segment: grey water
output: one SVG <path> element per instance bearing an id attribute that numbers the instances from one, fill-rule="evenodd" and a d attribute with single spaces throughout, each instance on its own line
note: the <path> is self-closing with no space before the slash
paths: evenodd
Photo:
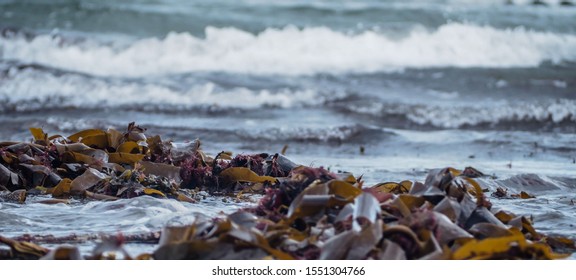
<path id="1" fill-rule="evenodd" d="M 0 140 L 30 141 L 28 127 L 41 127 L 50 134 L 70 134 L 85 128 L 123 128 L 133 120 L 150 132 L 178 142 L 200 138 L 207 153 L 229 150 L 237 153 L 278 152 L 288 144 L 287 155 L 298 163 L 363 174 L 367 184 L 404 179 L 423 180 L 430 169 L 449 166 L 457 168 L 473 166 L 498 178 L 485 184 L 493 190 L 501 185 L 516 193 L 525 190 L 537 197 L 531 200 L 492 200 L 495 206 L 534 218 L 537 230 L 576 238 L 576 215 L 572 203 L 576 198 L 576 8 L 548 0 L 545 6 L 530 5 L 530 1 L 514 1 L 513 5 L 497 0 L 475 1 L 460 0 L 408 1 L 262 1 L 258 0 L 224 1 L 133 0 L 121 1 L 62 0 L 58 1 L 0 1 Z M 0 204 L 1 235 L 108 233 L 159 230 L 172 218 L 198 212 L 213 216 L 237 209 L 235 205 L 202 203 L 193 205 L 149 199 L 125 202 L 124 211 L 106 210 L 108 203 L 41 206 L 31 202 L 23 206 Z M 113 213 L 114 219 L 102 218 L 103 213 Z"/>

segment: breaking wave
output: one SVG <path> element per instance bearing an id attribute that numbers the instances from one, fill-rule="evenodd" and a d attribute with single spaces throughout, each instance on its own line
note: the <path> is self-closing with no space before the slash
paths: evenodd
<path id="1" fill-rule="evenodd" d="M 196 37 L 188 33 L 170 33 L 164 38 L 147 38 L 134 41 L 127 45 L 84 40 L 67 40 L 59 35 L 41 35 L 27 39 L 22 36 L 11 36 L 0 38 L 0 59 L 39 64 L 71 71 L 77 71 L 93 75 L 135 77 L 204 71 L 240 73 L 245 74 L 310 75 L 321 73 L 364 73 L 396 71 L 408 68 L 453 67 L 536 67 L 544 62 L 558 63 L 576 60 L 576 36 L 533 31 L 522 28 L 504 29 L 460 23 L 448 23 L 432 31 L 421 29 L 414 30 L 401 38 L 395 38 L 373 31 L 366 31 L 356 34 L 343 33 L 324 27 L 313 27 L 301 29 L 289 26 L 281 29 L 269 28 L 255 35 L 239 29 L 206 27 L 204 37 Z"/>
<path id="2" fill-rule="evenodd" d="M 459 105 L 451 104 L 447 106 L 434 105 L 373 103 L 369 105 L 348 105 L 339 109 L 347 113 L 360 114 L 378 118 L 390 124 L 390 119 L 403 119 L 408 122 L 416 124 L 448 129 L 466 127 L 472 127 L 485 125 L 492 126 L 498 126 L 505 123 L 516 124 L 524 123 L 538 125 L 568 123 L 572 128 L 576 119 L 576 100 L 558 99 L 536 103 L 518 101 L 513 104 L 505 103 L 495 103 L 489 106 L 483 105 Z"/>
<path id="3" fill-rule="evenodd" d="M 295 90 L 287 88 L 282 88 L 274 90 L 264 89 L 256 90 L 243 87 L 223 88 L 211 82 L 206 82 L 194 85 L 188 88 L 174 88 L 166 85 L 136 81 L 118 80 L 112 81 L 73 74 L 57 75 L 43 71 L 37 71 L 33 69 L 26 69 L 6 78 L 0 77 L 1 86 L 0 91 L 0 112 L 22 112 L 66 108 L 88 108 L 127 107 L 142 110 L 150 109 L 171 110 L 186 110 L 192 108 L 204 107 L 248 109 L 267 107 L 289 108 L 301 106 L 312 106 L 322 104 L 326 99 L 313 90 Z"/>

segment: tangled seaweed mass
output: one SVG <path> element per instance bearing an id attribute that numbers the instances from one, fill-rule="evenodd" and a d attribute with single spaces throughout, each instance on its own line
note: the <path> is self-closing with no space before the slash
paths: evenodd
<path id="1" fill-rule="evenodd" d="M 160 136 L 147 137 L 144 129 L 131 123 L 125 131 L 88 129 L 66 137 L 58 135 L 49 136 L 40 128 L 31 128 L 33 143 L 0 142 L 0 201 L 24 204 L 28 195 L 52 195 L 42 203 L 67 203 L 68 199 L 105 200 L 128 199 L 143 195 L 194 203 L 197 192 L 240 196 L 244 193 L 259 193 L 263 195 L 257 205 L 220 218 L 207 218 L 199 214 L 190 225 L 165 227 L 159 237 L 155 234 L 140 238 L 159 242 L 155 252 L 134 257 L 138 259 L 551 259 L 564 258 L 575 250 L 574 241 L 565 238 L 546 236 L 536 232 L 529 218 L 502 211 L 494 213 L 481 185 L 476 179 L 485 175 L 470 166 L 462 171 L 451 168 L 431 170 L 424 182 L 409 181 L 381 183 L 370 187 L 364 186 L 362 179 L 347 173 L 333 173 L 325 169 L 302 166 L 294 163 L 281 154 L 233 155 L 223 151 L 212 158 L 203 152 L 199 140 L 181 144 L 163 141 Z M 124 258 L 133 259 L 122 247 L 127 237 L 119 235 L 103 237 L 91 256 L 82 256 L 78 248 L 66 244 L 51 250 L 28 241 L 0 237 L 0 242 L 10 249 L 0 249 L 0 259 L 92 259 L 115 258 L 110 252 L 123 252 Z"/>

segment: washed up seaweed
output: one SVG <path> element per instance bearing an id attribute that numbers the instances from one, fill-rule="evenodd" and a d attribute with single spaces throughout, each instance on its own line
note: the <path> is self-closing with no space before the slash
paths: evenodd
<path id="1" fill-rule="evenodd" d="M 165 199 L 175 199 L 188 203 L 196 203 L 195 194 L 201 191 L 217 195 L 238 195 L 244 193 L 259 193 L 263 196 L 256 205 L 222 217 L 208 218 L 199 214 L 186 226 L 166 226 L 160 234 L 146 237 L 158 243 L 155 251 L 132 257 L 123 246 L 127 241 L 122 235 L 102 236 L 91 255 L 82 256 L 72 241 L 78 239 L 38 238 L 0 238 L 9 249 L 0 249 L 0 259 L 113 259 L 117 257 L 125 259 L 553 259 L 564 258 L 575 251 L 574 241 L 563 237 L 547 236 L 537 232 L 529 218 L 504 211 L 494 211 L 482 185 L 475 179 L 487 176 L 471 167 L 460 170 L 451 167 L 431 170 L 424 182 L 413 181 L 387 182 L 366 186 L 361 178 L 348 173 L 334 173 L 321 167 L 309 167 L 295 164 L 282 154 L 234 155 L 224 151 L 213 157 L 203 151 L 199 140 L 183 143 L 166 142 L 159 136 L 147 136 L 144 129 L 131 122 L 125 131 L 88 129 L 66 137 L 58 135 L 50 136 L 39 128 L 31 128 L 33 143 L 0 143 L 0 200 L 15 203 L 26 203 L 26 196 L 41 194 L 53 196 L 44 203 L 67 203 L 68 199 L 95 200 L 128 199 L 144 195 Z M 61 246 L 50 250 L 35 243 L 50 242 Z M 491 195 L 497 198 L 509 196 L 504 188 Z M 517 198 L 530 199 L 530 194 L 519 193 Z"/>

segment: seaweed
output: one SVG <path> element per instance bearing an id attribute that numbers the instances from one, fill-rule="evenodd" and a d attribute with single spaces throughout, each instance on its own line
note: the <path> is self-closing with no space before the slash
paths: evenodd
<path id="1" fill-rule="evenodd" d="M 68 137 L 50 136 L 38 128 L 31 129 L 34 139 L 33 143 L 0 143 L 0 200 L 16 203 L 26 203 L 26 195 L 48 194 L 53 197 L 40 203 L 67 203 L 69 198 L 106 200 L 127 199 L 143 195 L 195 203 L 195 194 L 204 191 L 214 194 L 235 195 L 250 192 L 258 192 L 263 196 L 256 205 L 219 218 L 207 218 L 198 214 L 192 223 L 184 226 L 167 226 L 159 233 L 133 237 L 131 242 L 158 242 L 157 250 L 133 257 L 123 248 L 128 238 L 121 234 L 108 236 L 59 238 L 32 236 L 17 238 L 0 237 L 0 242 L 9 246 L 10 250 L 0 250 L 0 259 L 115 259 L 118 252 L 126 259 L 558 259 L 576 251 L 573 240 L 557 236 L 547 236 L 537 232 L 529 218 L 502 211 L 494 212 L 482 186 L 475 179 L 486 175 L 470 166 L 462 170 L 449 167 L 430 171 L 424 182 L 413 181 L 387 182 L 365 187 L 362 179 L 348 173 L 333 173 L 326 169 L 297 165 L 282 154 L 233 155 L 229 152 L 222 152 L 213 157 L 202 151 L 200 140 L 179 144 L 162 140 L 160 136 L 146 137 L 145 129 L 130 123 L 125 132 L 92 129 L 79 132 Z M 77 248 L 70 245 L 79 240 L 100 240 L 91 255 L 82 256 Z M 66 244 L 50 250 L 33 242 Z M 491 196 L 514 198 L 504 189 L 499 189 Z M 520 193 L 517 198 L 530 199 L 530 194 Z"/>

